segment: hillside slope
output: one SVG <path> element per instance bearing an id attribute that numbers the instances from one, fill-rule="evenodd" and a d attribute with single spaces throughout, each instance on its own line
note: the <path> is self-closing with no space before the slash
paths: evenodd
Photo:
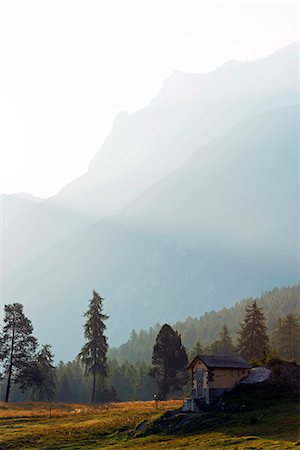
<path id="1" fill-rule="evenodd" d="M 140 329 L 157 322 L 173 322 L 187 316 L 198 316 L 206 311 L 228 305 L 235 299 L 255 295 L 276 285 L 294 284 L 299 278 L 297 262 L 297 107 L 277 109 L 244 122 L 220 138 L 195 152 L 186 164 L 147 191 L 121 214 L 109 219 L 103 220 L 58 244 L 8 280 L 5 287 L 6 300 L 17 299 L 23 303 L 42 340 L 53 343 L 55 351 L 59 357 L 68 358 L 78 351 L 82 342 L 82 313 L 87 307 L 87 301 L 93 287 L 108 299 L 103 306 L 111 317 L 108 322 L 109 344 L 116 344 L 124 340 L 132 328 Z"/>
<path id="2" fill-rule="evenodd" d="M 15 194 L 0 194 L 1 205 L 1 209 L 0 213 L 1 215 L 0 219 L 4 232 L 17 220 L 21 218 L 25 214 L 30 213 L 34 207 L 42 201 L 42 199 L 26 193 L 19 193 Z"/>
<path id="3" fill-rule="evenodd" d="M 236 334 L 245 315 L 246 306 L 255 300 L 264 311 L 268 333 L 270 335 L 277 325 L 277 319 L 291 313 L 300 316 L 300 284 L 297 285 L 283 288 L 275 288 L 267 292 L 256 298 L 250 297 L 237 302 L 233 306 L 214 311 L 209 311 L 199 317 L 189 317 L 184 320 L 173 323 L 171 326 L 181 334 L 182 341 L 188 351 L 199 341 L 203 347 L 209 345 L 217 339 L 224 325 L 226 325 L 234 343 L 236 340 Z M 113 348 L 109 350 L 109 358 L 116 359 L 121 363 L 127 360 L 131 363 L 136 363 L 138 360 L 150 363 L 155 342 L 156 337 L 162 325 L 158 323 L 146 330 L 142 330 L 137 333 L 133 330 L 127 342 L 118 347 Z"/>
<path id="4" fill-rule="evenodd" d="M 269 56 L 260 60 L 245 63 L 232 61 L 208 74 L 187 74 L 177 71 L 166 81 L 156 98 L 145 108 L 131 115 L 122 112 L 116 119 L 111 132 L 100 150 L 91 163 L 88 171 L 83 176 L 64 187 L 58 194 L 43 202 L 25 215 L 8 230 L 4 237 L 4 248 L 5 272 L 9 274 L 60 240 L 104 217 L 117 213 L 125 206 L 149 187 L 185 162 L 196 148 L 219 136 L 241 121 L 275 107 L 289 105 L 295 103 L 297 88 L 297 62 L 298 48 L 297 43 L 280 50 Z"/>

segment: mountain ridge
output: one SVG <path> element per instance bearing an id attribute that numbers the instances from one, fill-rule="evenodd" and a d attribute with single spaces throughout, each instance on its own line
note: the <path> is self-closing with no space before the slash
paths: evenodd
<path id="1" fill-rule="evenodd" d="M 5 272 L 8 274 L 21 267 L 58 241 L 104 217 L 116 214 L 149 187 L 183 164 L 195 149 L 213 139 L 243 120 L 274 107 L 285 106 L 294 102 L 297 89 L 296 69 L 297 65 L 297 45 L 255 62 L 243 63 L 226 68 L 226 78 L 223 69 L 219 69 L 205 76 L 206 82 L 199 95 L 190 94 L 182 95 L 183 91 L 179 85 L 176 89 L 181 101 L 176 100 L 176 94 L 172 95 L 172 104 L 156 95 L 156 100 L 141 110 L 131 115 L 124 114 L 118 118 L 100 150 L 91 162 L 85 175 L 70 183 L 56 195 L 44 201 L 7 230 L 4 241 Z M 189 92 L 191 86 L 188 82 L 186 87 Z"/>
<path id="2" fill-rule="evenodd" d="M 59 347 L 60 356 L 71 352 L 70 344 L 79 348 L 81 340 L 77 333 L 75 338 L 72 330 L 81 329 L 81 315 L 86 308 L 89 293 L 94 288 L 107 298 L 104 308 L 111 317 L 108 322 L 110 340 L 114 345 L 123 340 L 132 328 L 144 327 L 159 320 L 173 322 L 186 315 L 198 315 L 212 308 L 225 306 L 233 298 L 254 295 L 277 284 L 292 284 L 300 278 L 297 263 L 297 225 L 295 221 L 297 194 L 297 106 L 286 108 L 278 108 L 246 121 L 206 147 L 208 161 L 203 165 L 203 147 L 191 157 L 190 161 L 143 194 L 135 203 L 133 213 L 127 206 L 128 212 L 101 221 L 59 243 L 10 280 L 6 292 L 6 297 L 22 299 L 35 323 L 39 323 L 39 335 L 50 341 L 52 320 L 56 325 L 55 353 Z M 210 216 L 215 227 L 209 235 L 203 226 Z M 245 227 L 246 221 L 235 221 L 239 215 L 252 218 L 253 226 Z M 63 333 L 58 331 L 59 323 L 62 329 L 65 316 L 69 327 Z M 230 214 L 237 208 L 233 220 L 235 227 L 232 231 Z M 159 218 L 157 224 L 149 222 L 151 216 Z M 184 216 L 186 229 L 182 228 L 180 215 Z M 251 190 L 241 189 L 251 183 Z M 199 235 L 190 233 L 193 226 Z M 222 176 L 221 183 L 216 187 L 216 181 Z M 244 168 L 241 172 L 241 161 Z"/>
<path id="3" fill-rule="evenodd" d="M 4 232 L 13 222 L 17 220 L 32 209 L 36 205 L 40 203 L 43 199 L 26 192 L 17 192 L 19 193 L 10 194 L 0 193 L 1 206 L 1 218 L 0 218 Z"/>

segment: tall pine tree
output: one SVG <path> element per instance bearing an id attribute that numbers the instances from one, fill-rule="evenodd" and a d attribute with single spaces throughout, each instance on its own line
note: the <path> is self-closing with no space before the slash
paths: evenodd
<path id="1" fill-rule="evenodd" d="M 238 333 L 238 344 L 237 349 L 239 353 L 248 360 L 253 358 L 258 359 L 262 359 L 263 355 L 264 355 L 268 348 L 269 341 L 268 337 L 266 333 L 265 317 L 262 309 L 258 306 L 255 300 L 252 305 L 248 305 L 246 308 L 246 314 L 243 322 Z"/>
<path id="2" fill-rule="evenodd" d="M 14 303 L 4 306 L 4 323 L 3 332 L 0 341 L 0 360 L 4 370 L 4 374 L 7 379 L 5 398 L 5 402 L 8 402 L 9 398 L 11 383 L 13 382 L 18 383 L 20 380 L 20 375 L 24 369 L 31 363 L 34 358 L 37 342 L 36 338 L 32 335 L 33 329 L 31 322 L 24 314 L 23 309 L 23 305 L 19 303 Z"/>
<path id="3" fill-rule="evenodd" d="M 104 392 L 105 386 L 105 381 L 107 377 L 107 358 L 106 356 L 108 348 L 107 339 L 104 333 L 106 326 L 103 322 L 109 317 L 102 312 L 103 307 L 102 303 L 104 299 L 93 289 L 93 297 L 90 301 L 89 307 L 85 315 L 87 320 L 84 326 L 84 335 L 87 341 L 85 345 L 82 348 L 78 356 L 84 365 L 86 370 L 86 373 L 92 375 L 92 390 L 91 401 L 95 403 L 96 397 L 96 385 L 100 383 L 101 388 Z"/>
<path id="4" fill-rule="evenodd" d="M 169 393 L 181 389 L 187 381 L 186 371 L 188 360 L 185 348 L 182 344 L 181 337 L 178 332 L 173 330 L 169 325 L 165 324 L 162 327 L 156 338 L 156 342 L 153 348 L 152 363 L 154 367 L 151 369 L 150 374 L 155 380 L 158 388 L 158 394 L 161 399 L 165 400 Z"/>

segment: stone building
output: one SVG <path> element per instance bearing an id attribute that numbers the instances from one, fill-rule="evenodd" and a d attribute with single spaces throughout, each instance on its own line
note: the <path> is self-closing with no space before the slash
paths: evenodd
<path id="1" fill-rule="evenodd" d="M 199 355 L 197 355 L 189 365 L 188 369 L 191 375 L 192 386 L 191 399 L 190 401 L 191 405 L 199 405 L 203 404 L 208 405 L 217 398 L 221 397 L 224 392 L 225 391 L 233 389 L 236 384 L 249 375 L 251 367 L 242 357 L 236 356 Z M 196 409 L 191 407 L 188 409 Z"/>

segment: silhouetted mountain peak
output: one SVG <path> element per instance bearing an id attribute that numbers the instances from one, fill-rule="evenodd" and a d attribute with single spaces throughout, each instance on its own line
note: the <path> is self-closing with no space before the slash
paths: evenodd
<path id="1" fill-rule="evenodd" d="M 33 195 L 33 194 L 26 192 L 17 192 L 19 193 L 10 194 L 10 196 L 15 196 L 13 197 L 28 201 L 34 203 L 38 203 L 44 200 L 44 198 L 38 197 Z"/>
<path id="2" fill-rule="evenodd" d="M 113 130 L 117 130 L 121 127 L 126 126 L 129 118 L 129 113 L 126 111 L 122 111 L 114 119 L 112 128 Z"/>
<path id="3" fill-rule="evenodd" d="M 216 87 L 218 94 L 220 91 L 220 83 L 223 90 L 228 88 L 228 92 L 238 94 L 241 89 L 245 88 L 241 82 L 243 81 L 251 85 L 255 82 L 259 83 L 255 76 L 255 71 L 263 67 L 263 74 L 272 87 L 272 77 L 279 79 L 278 76 L 285 72 L 288 68 L 284 65 L 290 64 L 294 65 L 298 57 L 299 47 L 299 40 L 284 47 L 265 57 L 254 60 L 245 61 L 229 60 L 222 65 L 212 70 L 202 74 L 196 73 L 190 73 L 179 70 L 175 70 L 164 82 L 157 96 L 153 102 L 159 102 L 163 99 L 173 101 L 177 99 L 189 96 L 200 95 L 205 102 L 206 97 L 206 90 Z M 293 66 L 289 68 L 293 71 Z"/>

